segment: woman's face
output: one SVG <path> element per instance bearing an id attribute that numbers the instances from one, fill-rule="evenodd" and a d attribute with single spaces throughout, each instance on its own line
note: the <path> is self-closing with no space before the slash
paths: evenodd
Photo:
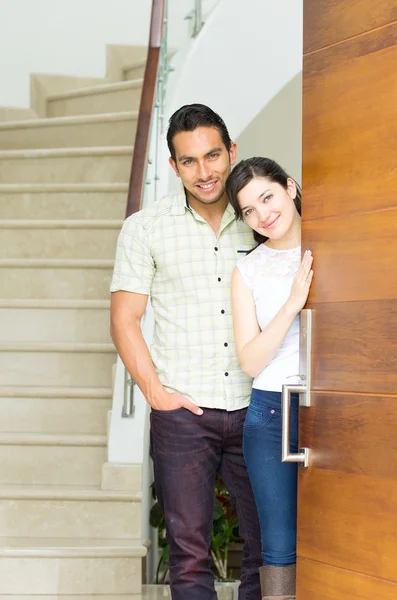
<path id="1" fill-rule="evenodd" d="M 244 220 L 250 227 L 260 234 L 272 240 L 280 240 L 289 232 L 296 221 L 300 219 L 294 203 L 297 191 L 295 182 L 289 178 L 287 184 L 287 190 L 279 184 L 262 177 L 255 177 L 238 193 L 238 202 L 241 208 Z"/>

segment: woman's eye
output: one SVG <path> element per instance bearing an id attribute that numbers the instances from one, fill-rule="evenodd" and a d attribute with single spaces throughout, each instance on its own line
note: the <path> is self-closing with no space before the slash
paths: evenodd
<path id="1" fill-rule="evenodd" d="M 270 194 L 264 198 L 264 202 L 267 202 L 271 200 L 273 196 L 274 195 Z"/>
<path id="2" fill-rule="evenodd" d="M 253 209 L 249 209 L 245 211 L 244 216 L 247 217 L 251 215 L 253 211 Z"/>

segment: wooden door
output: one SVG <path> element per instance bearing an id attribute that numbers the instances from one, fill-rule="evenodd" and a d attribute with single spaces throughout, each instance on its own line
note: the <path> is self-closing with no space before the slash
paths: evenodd
<path id="1" fill-rule="evenodd" d="M 397 0 L 304 0 L 303 149 L 303 246 L 314 253 L 315 276 L 307 307 L 313 309 L 312 368 L 312 406 L 300 410 L 300 446 L 311 448 L 311 467 L 299 469 L 297 600 L 397 600 Z"/>

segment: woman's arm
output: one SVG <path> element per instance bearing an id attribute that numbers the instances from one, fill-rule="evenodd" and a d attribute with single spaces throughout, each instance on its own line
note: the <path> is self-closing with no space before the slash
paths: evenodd
<path id="1" fill-rule="evenodd" d="M 313 275 L 311 268 L 313 259 L 309 250 L 304 255 L 300 268 L 295 276 L 290 295 L 287 301 L 274 318 L 262 332 L 257 321 L 255 303 L 252 293 L 245 283 L 237 267 L 234 270 L 232 277 L 232 297 L 234 333 L 237 355 L 244 372 L 252 377 L 257 376 L 270 362 L 279 349 L 289 330 L 295 317 L 305 305 Z"/>

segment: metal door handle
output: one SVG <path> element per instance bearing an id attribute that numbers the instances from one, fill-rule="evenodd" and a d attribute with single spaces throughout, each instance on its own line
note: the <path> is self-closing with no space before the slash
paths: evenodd
<path id="1" fill-rule="evenodd" d="M 307 391 L 307 386 L 300 384 L 295 385 L 291 384 L 292 385 L 287 384 L 282 386 L 282 462 L 302 463 L 302 466 L 308 467 L 309 461 L 309 451 L 307 448 L 303 448 L 297 453 L 290 453 L 290 423 L 291 393 L 305 394 Z M 302 405 L 306 405 L 305 399 L 303 401 Z"/>

